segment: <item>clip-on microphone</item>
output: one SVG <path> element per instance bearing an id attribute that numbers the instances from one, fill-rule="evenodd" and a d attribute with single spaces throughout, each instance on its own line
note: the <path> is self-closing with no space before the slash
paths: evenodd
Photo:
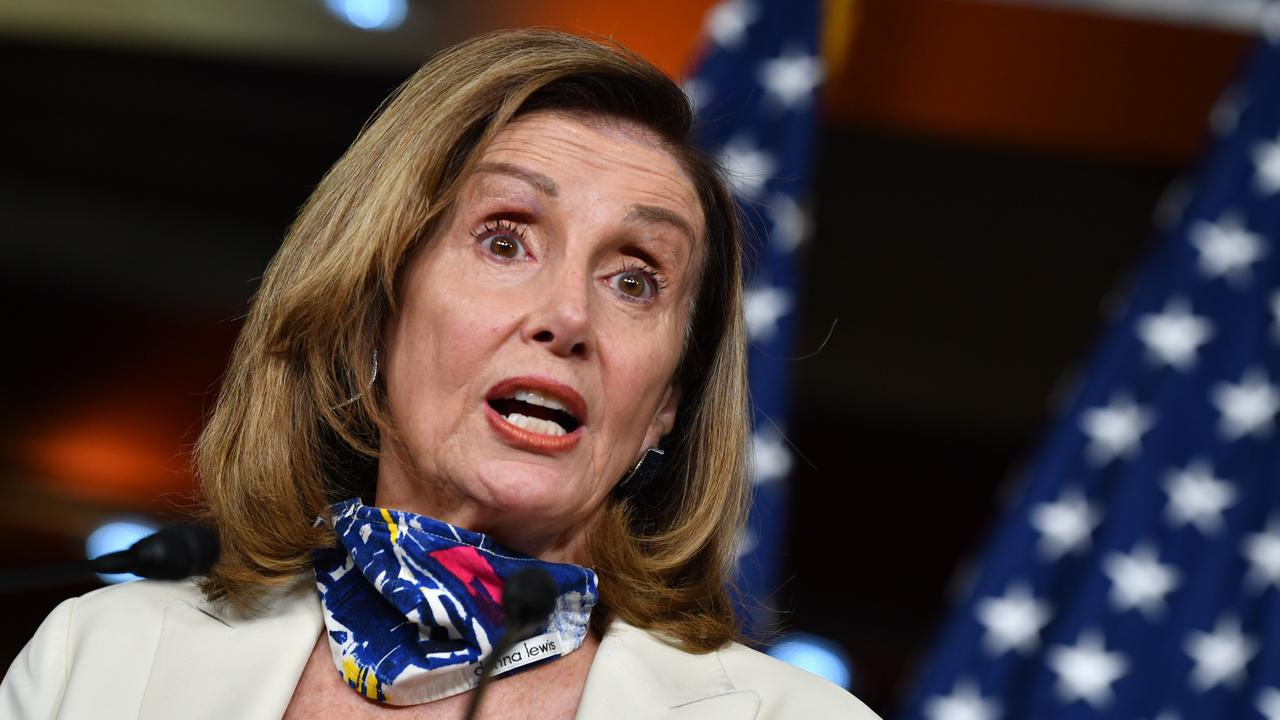
<path id="1" fill-rule="evenodd" d="M 518 571 L 507 578 L 503 590 L 504 623 L 501 639 L 488 658 L 482 660 L 482 672 L 464 720 L 474 720 L 482 698 L 490 682 L 499 660 L 510 652 L 516 643 L 527 639 L 538 632 L 554 608 L 556 597 L 556 586 L 548 573 L 540 568 L 528 567 Z"/>

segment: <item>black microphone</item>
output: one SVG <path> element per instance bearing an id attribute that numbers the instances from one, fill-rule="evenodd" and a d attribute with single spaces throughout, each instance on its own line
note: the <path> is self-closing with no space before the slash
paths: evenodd
<path id="1" fill-rule="evenodd" d="M 92 559 L 61 565 L 30 568 L 0 574 L 0 594 L 75 581 L 94 573 L 114 574 L 131 573 L 146 578 L 175 580 L 206 573 L 218 559 L 220 547 L 216 532 L 207 526 L 191 524 L 167 527 L 138 541 L 128 549 L 111 553 Z"/>
<path id="2" fill-rule="evenodd" d="M 554 609 L 557 593 L 554 581 L 546 571 L 537 567 L 528 567 L 514 573 L 506 582 L 503 589 L 504 627 L 509 630 L 513 628 L 523 628 L 534 631 L 543 624 Z M 527 639 L 529 635 L 518 639 Z"/>
<path id="3" fill-rule="evenodd" d="M 503 588 L 503 601 L 504 619 L 501 640 L 487 659 L 482 659 L 482 673 L 465 716 L 465 720 L 474 720 L 478 711 L 481 699 L 490 682 L 499 660 L 508 654 L 516 643 L 529 638 L 540 629 L 554 609 L 557 593 L 554 581 L 545 570 L 535 567 L 527 567 L 516 572 L 507 579 Z"/>
<path id="4" fill-rule="evenodd" d="M 107 573 L 130 573 L 146 578 L 175 580 L 206 573 L 218 559 L 220 549 L 218 537 L 212 529 L 204 525 L 187 524 L 168 527 L 138 541 L 128 549 L 107 554 L 91 560 L 94 572 Z"/>

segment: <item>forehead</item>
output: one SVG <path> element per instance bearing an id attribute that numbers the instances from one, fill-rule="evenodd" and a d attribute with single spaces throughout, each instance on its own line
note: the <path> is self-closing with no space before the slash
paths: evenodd
<path id="1" fill-rule="evenodd" d="M 479 163 L 488 165 L 499 164 L 528 170 L 553 181 L 553 186 L 538 188 L 560 200 L 590 200 L 594 203 L 627 205 L 642 204 L 670 211 L 684 218 L 699 240 L 703 235 L 704 219 L 697 192 L 683 167 L 655 133 L 635 123 L 622 119 L 544 111 L 539 111 L 516 119 L 504 127 L 481 153 Z"/>

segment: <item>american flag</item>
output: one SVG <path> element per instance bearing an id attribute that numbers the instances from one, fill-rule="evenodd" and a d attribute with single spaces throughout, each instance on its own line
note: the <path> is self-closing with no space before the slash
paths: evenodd
<path id="1" fill-rule="evenodd" d="M 1275 40 L 1260 46 L 1239 83 L 1225 95 L 1211 116 L 1215 141 L 1181 208 L 1173 212 L 1090 363 L 1065 414 L 1046 440 L 942 633 L 903 716 L 931 720 L 995 720 L 1009 718 L 1116 718 L 1149 720 L 1252 719 L 1280 720 L 1280 437 L 1275 422 L 1280 399 L 1280 49 Z"/>
<path id="2" fill-rule="evenodd" d="M 718 159 L 739 203 L 752 262 L 747 269 L 746 319 L 750 333 L 750 387 L 754 408 L 752 453 L 754 500 L 748 527 L 740 543 L 738 584 L 745 597 L 738 610 L 748 622 L 767 622 L 767 608 L 776 586 L 786 525 L 788 476 L 793 460 L 785 438 L 788 417 L 799 276 L 798 250 L 806 239 L 809 224 L 806 205 L 816 132 L 817 93 L 824 76 L 819 47 L 821 12 L 819 0 L 727 0 L 710 9 L 706 21 L 707 50 L 696 73 L 684 86 L 698 113 L 698 144 Z"/>

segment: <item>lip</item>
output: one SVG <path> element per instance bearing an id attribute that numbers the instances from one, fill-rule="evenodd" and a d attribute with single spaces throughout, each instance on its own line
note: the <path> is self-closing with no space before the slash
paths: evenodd
<path id="1" fill-rule="evenodd" d="M 541 453 L 558 453 L 570 450 L 580 441 L 587 423 L 587 408 L 585 400 L 571 387 L 547 378 L 535 376 L 523 376 L 506 379 L 493 386 L 485 396 L 484 407 L 487 421 L 507 442 L 519 448 Z M 563 436 L 554 436 L 530 431 L 510 423 L 489 404 L 491 400 L 508 396 L 518 389 L 532 390 L 554 397 L 565 405 L 579 422 L 579 426 Z"/>

